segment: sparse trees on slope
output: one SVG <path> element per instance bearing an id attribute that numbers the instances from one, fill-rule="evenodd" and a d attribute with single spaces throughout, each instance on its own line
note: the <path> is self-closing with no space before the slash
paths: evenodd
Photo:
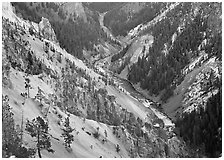
<path id="1" fill-rule="evenodd" d="M 31 148 L 28 148 L 28 149 L 23 146 L 22 141 L 19 136 L 15 128 L 15 125 L 13 117 L 13 113 L 11 112 L 11 108 L 10 108 L 8 96 L 3 96 L 2 99 L 2 157 L 5 158 L 12 156 L 12 155 L 18 158 L 26 158 L 31 157 L 35 154 L 35 150 Z"/>
<path id="2" fill-rule="evenodd" d="M 39 158 L 41 158 L 41 150 L 44 149 L 48 151 L 49 152 L 53 153 L 54 151 L 51 147 L 50 136 L 48 132 L 49 128 L 47 122 L 45 122 L 39 115 L 38 117 L 34 119 L 31 121 L 28 120 L 26 126 L 26 131 L 32 136 L 30 137 L 35 137 L 37 139 L 36 144 L 37 149 Z"/>
<path id="3" fill-rule="evenodd" d="M 66 147 L 70 148 L 71 146 L 71 144 L 74 140 L 74 136 L 70 133 L 72 133 L 74 129 L 71 128 L 69 118 L 68 116 L 66 119 L 65 117 L 64 128 L 61 130 L 63 130 L 62 137 L 64 138 L 64 142 L 65 146 Z"/>
<path id="4" fill-rule="evenodd" d="M 9 105 L 8 102 L 9 101 L 8 96 L 3 96 L 2 99 L 2 143 L 3 157 L 5 157 L 9 156 L 9 154 L 13 152 L 13 146 L 9 145 L 12 144 L 13 144 L 15 140 L 15 135 L 14 124 L 13 113 L 9 110 L 11 110 Z"/>

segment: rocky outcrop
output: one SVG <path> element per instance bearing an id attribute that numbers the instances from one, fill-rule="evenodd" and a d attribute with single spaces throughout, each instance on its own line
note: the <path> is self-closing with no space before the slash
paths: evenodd
<path id="1" fill-rule="evenodd" d="M 39 29 L 40 35 L 44 37 L 44 38 L 49 40 L 52 41 L 57 42 L 57 39 L 54 31 L 53 28 L 52 28 L 50 23 L 49 20 L 43 17 L 42 18 L 39 24 Z"/>

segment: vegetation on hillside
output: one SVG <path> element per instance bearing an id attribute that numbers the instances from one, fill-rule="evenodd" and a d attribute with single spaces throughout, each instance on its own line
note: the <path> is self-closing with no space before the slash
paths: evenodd
<path id="1" fill-rule="evenodd" d="M 35 149 L 31 148 L 28 148 L 24 146 L 22 138 L 23 135 L 22 134 L 21 127 L 23 126 L 16 125 L 15 127 L 15 124 L 12 111 L 10 110 L 12 109 L 9 104 L 9 99 L 7 95 L 3 96 L 2 97 L 2 157 L 5 158 L 9 158 L 10 156 L 14 156 L 17 158 L 26 158 L 33 157 L 36 152 Z"/>
<path id="2" fill-rule="evenodd" d="M 166 18 L 155 25 L 150 30 L 155 38 L 153 45 L 149 50 L 149 54 L 138 59 L 137 63 L 131 66 L 128 78 L 131 82 L 135 83 L 140 82 L 141 88 L 149 90 L 149 94 L 153 94 L 158 95 L 161 91 L 165 91 L 162 97 L 161 97 L 164 102 L 170 97 L 177 84 L 173 84 L 174 79 L 178 79 L 178 84 L 182 79 L 181 70 L 187 65 L 188 65 L 192 58 L 196 57 L 199 53 L 198 48 L 204 39 L 211 37 L 213 37 L 210 33 L 210 29 L 207 26 L 208 17 L 203 16 L 203 8 L 200 9 L 198 14 L 194 17 L 193 21 L 189 21 L 188 23 L 181 33 L 177 36 L 176 40 L 172 44 L 172 37 L 181 22 L 181 18 L 187 14 L 191 11 L 191 3 L 184 3 L 182 7 L 176 7 L 173 12 L 168 14 Z M 211 40 L 207 47 L 206 51 L 213 51 L 208 53 L 209 57 L 213 55 L 218 55 L 220 58 L 221 48 L 220 42 L 221 44 L 221 38 L 220 40 L 221 35 L 217 35 L 215 39 L 211 38 Z M 164 44 L 168 45 L 169 51 L 167 54 L 163 54 Z M 206 32 L 207 37 L 202 36 Z M 176 17 L 175 19 L 172 17 Z"/>
<path id="3" fill-rule="evenodd" d="M 101 13 L 102 13 L 112 10 L 112 9 L 120 7 L 126 3 L 122 2 L 119 3 L 115 2 L 93 2 L 91 3 L 84 3 L 89 9 L 97 11 Z"/>
<path id="4" fill-rule="evenodd" d="M 39 23 L 42 17 L 48 18 L 55 32 L 57 38 L 61 47 L 66 49 L 69 53 L 83 60 L 83 49 L 93 50 L 93 45 L 98 43 L 99 38 L 105 36 L 102 30 L 100 29 L 98 20 L 97 13 L 91 11 L 91 14 L 87 14 L 87 18 L 88 22 L 84 22 L 82 18 L 76 16 L 75 13 L 72 15 L 67 15 L 65 11 L 63 11 L 58 4 L 51 2 L 44 2 L 32 4 L 33 3 L 16 2 L 12 3 L 16 10 L 17 14 L 21 14 L 23 18 L 34 22 Z"/>
<path id="5" fill-rule="evenodd" d="M 113 34 L 116 36 L 120 35 L 125 36 L 127 35 L 127 31 L 128 32 L 135 27 L 140 24 L 143 23 L 143 24 L 150 21 L 158 15 L 161 9 L 164 5 L 164 3 L 149 3 L 151 4 L 146 3 L 144 7 L 139 12 L 135 13 L 128 13 L 121 7 L 115 9 L 108 12 L 105 16 L 104 20 L 105 26 L 106 26 L 111 29 Z"/>
<path id="6" fill-rule="evenodd" d="M 13 3 L 18 13 L 22 14 L 26 19 L 38 21 L 41 11 L 50 9 L 49 14 L 53 12 L 60 13 L 60 20 L 51 19 L 51 23 L 56 33 L 61 48 L 55 44 L 44 41 L 42 37 L 31 30 L 27 30 L 18 23 L 11 22 L 7 19 L 2 18 L 2 71 L 3 92 L 17 91 L 9 96 L 15 99 L 9 103 L 9 97 L 3 94 L 2 101 L 2 135 L 3 157 L 14 156 L 20 158 L 34 157 L 37 151 L 39 158 L 43 157 L 40 151 L 54 152 L 53 147 L 58 149 L 55 145 L 64 141 L 65 148 L 71 151 L 79 133 L 83 131 L 96 140 L 103 144 L 107 142 L 107 138 L 111 137 L 113 130 L 113 138 L 120 142 L 114 146 L 114 150 L 120 155 L 125 149 L 130 157 L 173 157 L 196 156 L 185 150 L 185 145 L 182 140 L 177 138 L 170 130 L 165 128 L 162 120 L 149 110 L 147 114 L 142 110 L 144 114 L 140 116 L 121 103 L 119 96 L 133 98 L 136 107 L 141 103 L 139 99 L 132 97 L 117 84 L 109 73 L 105 73 L 91 65 L 87 65 L 61 50 L 63 48 L 76 57 L 83 58 L 82 49 L 91 50 L 95 43 L 101 42 L 102 38 L 107 38 L 96 22 L 98 16 L 89 17 L 88 23 L 72 14 L 66 21 L 67 15 L 54 3 L 39 3 L 35 5 L 31 3 Z M 184 77 L 182 70 L 189 64 L 191 60 L 198 56 L 201 48 L 208 54 L 208 58 L 214 56 L 221 61 L 222 51 L 222 36 L 219 31 L 213 32 L 211 23 L 202 6 L 195 15 L 191 14 L 192 8 L 191 3 L 183 3 L 172 11 L 168 16 L 144 32 L 150 31 L 154 39 L 153 45 L 149 49 L 149 53 L 139 57 L 137 63 L 128 66 L 131 57 L 124 57 L 131 44 L 126 46 L 118 53 L 111 57 L 111 62 L 119 61 L 121 65 L 115 72 L 119 73 L 127 66 L 129 80 L 133 83 L 140 83 L 140 87 L 148 90 L 150 94 L 164 93 L 161 98 L 164 102 L 173 94 L 173 90 Z M 177 133 L 184 141 L 198 153 L 211 157 L 220 157 L 222 148 L 222 98 L 221 81 L 218 76 L 213 84 L 212 80 L 216 74 L 212 72 L 209 80 L 203 83 L 205 92 L 212 86 L 219 89 L 218 93 L 210 97 L 204 109 L 200 106 L 198 111 L 182 114 L 176 121 Z M 119 25 L 116 35 L 125 33 L 129 28 L 150 20 L 159 13 L 159 8 L 163 7 L 163 3 L 156 5 L 150 12 L 147 7 L 142 9 L 127 21 L 126 17 L 121 17 L 123 22 L 114 26 Z M 39 115 L 35 118 L 28 119 L 24 129 L 22 111 L 22 124 L 16 125 L 10 105 L 15 105 L 21 108 L 16 99 L 21 99 L 21 106 L 28 100 L 30 105 L 25 106 L 37 109 L 34 114 Z M 75 122 L 83 119 L 84 125 L 87 118 L 92 129 L 87 131 Z M 92 125 L 104 126 L 111 131 L 108 135 L 106 129 L 103 135 L 99 128 L 93 129 Z M 25 142 L 29 142 L 34 139 L 35 148 L 29 148 Z M 98 6 L 91 6 L 103 12 L 104 2 Z M 60 131 L 61 140 L 50 134 Z M 185 23 L 180 33 L 176 31 L 181 23 Z M 168 52 L 164 54 L 164 44 L 168 45 Z M 177 35 L 175 41 L 171 40 L 175 32 Z M 17 109 L 12 111 L 16 114 L 16 119 L 19 114 Z M 206 45 L 201 47 L 203 40 L 207 40 Z M 155 126 L 153 122 L 158 122 L 159 128 Z M 46 90 L 52 90 L 46 95 Z M 25 85 L 17 87 L 19 83 Z M 52 141 L 51 137 L 59 142 Z M 80 127 L 79 131 L 74 128 Z M 110 140 L 109 144 L 115 143 Z M 30 135 L 25 137 L 24 133 Z M 78 135 L 74 136 L 73 131 Z M 108 6 L 108 10 L 113 6 Z M 16 93 L 20 91 L 26 93 Z M 60 130 L 50 130 L 55 128 Z M 120 94 L 121 90 L 125 93 Z"/>
<path id="7" fill-rule="evenodd" d="M 209 157 L 220 157 L 222 152 L 222 128 L 221 130 L 222 124 L 222 92 L 220 89 L 219 92 L 208 99 L 205 109 L 199 107 L 199 111 L 194 111 L 190 113 L 185 113 L 176 121 L 176 125 L 179 129 L 179 135 L 194 148 L 199 149 L 200 149 L 201 154 L 205 154 Z"/>

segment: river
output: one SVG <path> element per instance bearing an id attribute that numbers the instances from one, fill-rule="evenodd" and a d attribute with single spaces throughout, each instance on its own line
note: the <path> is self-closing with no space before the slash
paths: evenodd
<path id="1" fill-rule="evenodd" d="M 116 74 L 112 74 L 111 71 L 107 70 L 104 70 L 101 66 L 100 62 L 102 62 L 105 58 L 101 59 L 100 59 L 94 62 L 94 66 L 99 69 L 103 70 L 108 74 L 111 76 L 113 75 L 113 77 L 126 92 L 129 92 L 132 97 L 136 99 L 140 102 L 148 109 L 149 109 L 154 112 L 155 115 L 160 119 L 162 119 L 166 127 L 167 126 L 176 126 L 166 114 L 159 111 L 159 107 L 158 103 L 151 101 L 153 100 L 148 99 L 142 94 L 135 89 L 132 84 L 128 80 L 121 78 L 117 75 Z M 105 33 L 106 31 L 107 35 L 111 37 L 111 38 L 120 42 L 118 39 L 116 39 L 110 31 L 104 24 L 104 17 L 106 13 L 107 12 L 100 14 L 99 18 L 99 22 Z M 123 45 L 125 44 L 124 42 Z M 99 63 L 97 63 L 98 61 Z"/>
<path id="2" fill-rule="evenodd" d="M 120 86 L 128 92 L 129 92 L 131 96 L 135 98 L 140 102 L 147 108 L 154 112 L 155 115 L 160 119 L 162 119 L 165 125 L 165 126 L 169 127 L 167 126 L 175 126 L 175 125 L 169 117 L 164 113 L 160 111 L 159 111 L 158 107 L 159 107 L 157 103 L 152 101 L 152 100 L 146 98 L 144 95 L 137 91 L 136 90 L 133 86 L 128 80 L 120 78 L 121 77 L 116 76 L 117 81 L 118 81 Z"/>

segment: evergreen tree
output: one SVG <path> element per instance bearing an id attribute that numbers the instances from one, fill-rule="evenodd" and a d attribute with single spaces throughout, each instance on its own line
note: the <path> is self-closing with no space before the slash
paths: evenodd
<path id="1" fill-rule="evenodd" d="M 44 98 L 43 93 L 43 92 L 38 85 L 38 90 L 37 94 L 35 98 L 40 101 L 41 104 L 43 99 Z"/>
<path id="2" fill-rule="evenodd" d="M 27 96 L 29 99 L 29 91 L 31 86 L 30 83 L 30 79 L 26 77 L 25 80 L 25 88 L 27 91 Z"/>
<path id="3" fill-rule="evenodd" d="M 27 120 L 26 127 L 25 131 L 26 130 L 32 136 L 30 137 L 35 137 L 37 139 L 36 144 L 37 149 L 39 158 L 41 158 L 41 150 L 44 149 L 48 151 L 49 152 L 53 153 L 54 151 L 55 150 L 51 149 L 50 134 L 48 133 L 49 127 L 48 128 L 48 123 L 43 120 L 39 115 L 38 117 L 34 119 L 31 121 Z"/>
<path id="4" fill-rule="evenodd" d="M 116 148 L 116 152 L 119 152 L 120 151 L 120 147 L 117 143 Z"/>
<path id="5" fill-rule="evenodd" d="M 71 146 L 71 144 L 74 140 L 74 136 L 70 133 L 72 133 L 74 129 L 71 128 L 69 118 L 68 116 L 66 119 L 65 117 L 64 128 L 61 130 L 63 130 L 62 137 L 64 138 L 64 142 L 65 146 L 66 147 L 70 148 Z"/>
<path id="6" fill-rule="evenodd" d="M 107 138 L 107 131 L 105 129 L 104 133 L 106 138 Z"/>

